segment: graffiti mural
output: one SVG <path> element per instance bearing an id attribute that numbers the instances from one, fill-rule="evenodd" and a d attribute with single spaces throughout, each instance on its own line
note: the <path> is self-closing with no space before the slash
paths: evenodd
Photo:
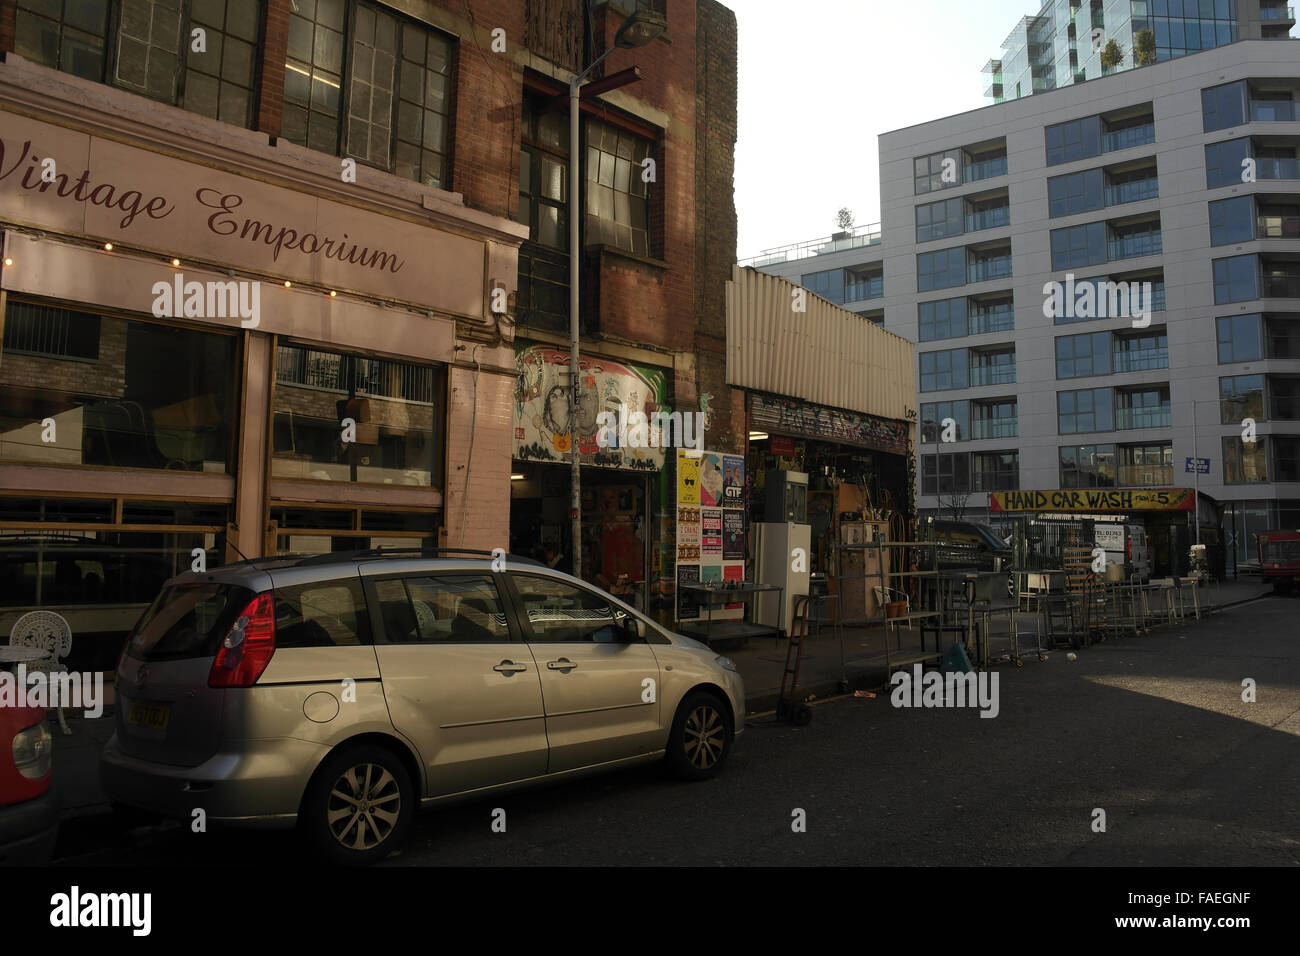
<path id="1" fill-rule="evenodd" d="M 581 394 L 576 419 L 578 451 L 582 464 L 656 472 L 664 467 L 663 448 L 602 447 L 597 443 L 598 417 L 603 411 L 618 412 L 621 406 L 649 414 L 667 408 L 667 375 L 660 369 L 591 356 L 580 356 Z M 570 362 L 570 352 L 548 346 L 516 343 L 516 381 L 513 438 L 513 457 L 523 460 L 559 462 L 568 461 L 569 445 L 570 402 L 565 378 Z"/>

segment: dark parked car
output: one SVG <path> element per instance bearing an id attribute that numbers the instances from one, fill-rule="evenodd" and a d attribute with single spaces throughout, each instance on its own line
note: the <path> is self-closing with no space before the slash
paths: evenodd
<path id="1" fill-rule="evenodd" d="M 52 737 L 45 723 L 45 712 L 38 707 L 0 707 L 0 865 L 25 865 L 44 864 L 51 859 L 58 828 L 58 801 L 51 786 L 52 770 Z"/>

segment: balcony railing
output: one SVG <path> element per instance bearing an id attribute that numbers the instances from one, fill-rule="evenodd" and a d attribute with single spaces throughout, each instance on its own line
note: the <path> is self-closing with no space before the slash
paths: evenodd
<path id="1" fill-rule="evenodd" d="M 1300 216 L 1258 216 L 1258 238 L 1300 238 Z"/>
<path id="2" fill-rule="evenodd" d="M 1005 175 L 1008 170 L 1006 155 L 968 164 L 963 165 L 963 182 L 973 182 Z"/>
<path id="3" fill-rule="evenodd" d="M 1250 100 L 1250 120 L 1270 122 L 1288 122 L 1297 120 L 1297 102 L 1289 100 Z"/>
<path id="4" fill-rule="evenodd" d="M 844 298 L 846 303 L 883 297 L 883 276 L 849 282 L 845 284 Z"/>
<path id="5" fill-rule="evenodd" d="M 1257 179 L 1282 180 L 1293 180 L 1300 179 L 1300 159 L 1288 158 L 1260 158 L 1255 160 Z"/>
<path id="6" fill-rule="evenodd" d="M 882 238 L 880 222 L 854 227 L 851 231 L 765 250 L 759 254 L 739 261 L 740 266 L 762 267 L 867 246 L 879 244 Z"/>
<path id="7" fill-rule="evenodd" d="M 1010 277 L 1012 273 L 1012 259 L 1010 255 L 993 258 L 983 259 L 973 261 L 968 264 L 967 282 L 975 282 Z"/>
<path id="8" fill-rule="evenodd" d="M 1157 407 L 1116 408 L 1114 412 L 1116 430 L 1124 430 L 1167 427 L 1171 426 L 1171 408 L 1166 405 Z"/>
<path id="9" fill-rule="evenodd" d="M 1300 275 L 1266 276 L 1262 279 L 1263 289 L 1263 298 L 1291 298 L 1300 299 Z"/>
<path id="10" fill-rule="evenodd" d="M 1155 142 L 1154 127 L 1153 122 L 1105 133 L 1102 138 L 1102 152 L 1108 152 L 1141 146 Z"/>
<path id="11" fill-rule="evenodd" d="M 974 310 L 968 315 L 968 334 L 972 335 L 993 332 L 1007 331 L 1014 329 L 1014 309 L 1008 306 L 1003 308 Z"/>
<path id="12" fill-rule="evenodd" d="M 1000 384 L 1012 384 L 1016 382 L 1016 368 L 1014 364 L 1008 365 L 986 366 L 969 366 L 969 383 L 970 387 Z"/>
<path id="13" fill-rule="evenodd" d="M 974 490 L 978 492 L 1009 491 L 1018 489 L 1019 485 L 1018 469 L 1016 472 L 998 471 L 974 471 L 972 475 Z"/>
<path id="14" fill-rule="evenodd" d="M 1105 205 L 1110 206 L 1158 198 L 1158 178 L 1153 176 L 1145 179 L 1116 184 L 1105 187 Z"/>
<path id="15" fill-rule="evenodd" d="M 1115 260 L 1139 257 L 1158 254 L 1162 252 L 1162 240 L 1160 231 L 1153 231 L 1108 238 L 1107 246 L 1108 260 Z"/>
<path id="16" fill-rule="evenodd" d="M 1018 433 L 1018 418 L 1012 416 L 1011 418 L 977 419 L 971 422 L 971 439 L 997 439 L 1017 437 Z"/>
<path id="17" fill-rule="evenodd" d="M 1152 291 L 1150 309 L 1152 311 L 1163 311 L 1166 309 L 1165 288 L 1162 283 L 1161 285 L 1153 287 Z"/>
<path id="18" fill-rule="evenodd" d="M 1289 6 L 1265 7 L 1261 6 L 1260 11 L 1260 19 L 1265 21 L 1274 20 L 1295 20 L 1294 6 Z"/>
<path id="19" fill-rule="evenodd" d="M 1168 368 L 1168 346 L 1159 348 L 1148 348 L 1118 351 L 1113 353 L 1113 364 L 1115 372 L 1125 372 L 1155 370 Z"/>
<path id="20" fill-rule="evenodd" d="M 1010 225 L 1009 206 L 1002 206 L 965 214 L 965 231 L 970 232 Z"/>
<path id="21" fill-rule="evenodd" d="M 1158 487 L 1169 486 L 1173 484 L 1173 471 L 1172 466 L 1149 465 L 1118 465 L 1117 470 L 1117 485 L 1123 487 Z"/>

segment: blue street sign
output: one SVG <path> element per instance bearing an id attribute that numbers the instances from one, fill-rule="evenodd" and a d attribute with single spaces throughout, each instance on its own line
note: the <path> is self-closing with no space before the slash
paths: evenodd
<path id="1" fill-rule="evenodd" d="M 1210 458 L 1201 458 L 1185 457 L 1185 473 L 1209 474 L 1210 468 Z"/>

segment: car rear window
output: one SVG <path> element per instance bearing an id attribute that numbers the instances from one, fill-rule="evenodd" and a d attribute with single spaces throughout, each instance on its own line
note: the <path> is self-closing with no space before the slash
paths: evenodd
<path id="1" fill-rule="evenodd" d="M 214 656 L 219 644 L 239 615 L 255 596 L 251 590 L 242 586 L 212 582 L 166 587 L 142 617 L 133 632 L 128 644 L 128 654 L 136 659 L 148 661 L 173 660 Z"/>

